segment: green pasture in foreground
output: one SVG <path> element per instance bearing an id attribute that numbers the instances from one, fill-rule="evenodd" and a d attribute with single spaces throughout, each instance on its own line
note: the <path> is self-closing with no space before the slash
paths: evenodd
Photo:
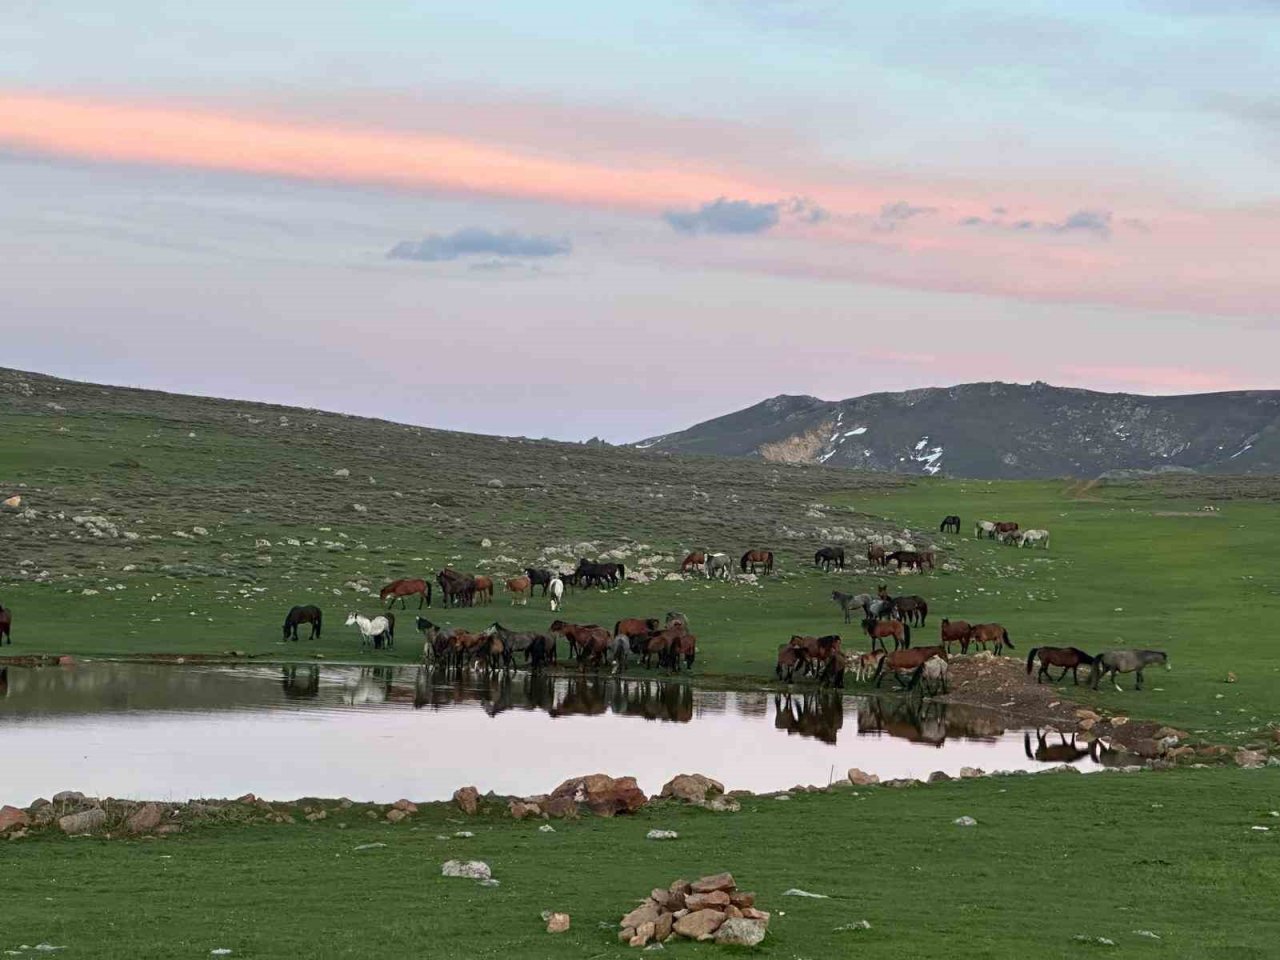
<path id="1" fill-rule="evenodd" d="M 1279 772 L 1206 770 L 1159 773 L 1002 777 L 899 790 L 880 787 L 797 795 L 785 803 L 768 797 L 746 798 L 737 815 L 665 806 L 627 818 L 555 823 L 555 834 L 503 817 L 466 818 L 450 805 L 432 805 L 402 825 L 388 826 L 336 808 L 325 821 L 284 826 L 208 827 L 162 841 L 105 841 L 48 835 L 0 846 L 5 895 L 1 949 L 44 943 L 65 947 L 68 958 L 205 957 L 218 948 L 243 958 L 441 957 L 598 958 L 636 955 L 615 939 L 617 918 L 653 887 L 726 869 L 775 916 L 758 955 L 782 958 L 880 957 L 1067 958 L 1102 956 L 1247 960 L 1274 956 L 1280 925 L 1271 906 L 1280 890 Z M 496 889 L 439 876 L 443 860 L 484 859 L 501 883 Z M 573 929 L 560 937 L 543 932 L 541 910 L 568 911 Z M 724 949 L 684 942 L 668 946 L 682 956 L 731 956 Z M 651 828 L 676 829 L 680 839 L 660 843 L 643 838 Z M 828 895 L 829 900 L 781 896 L 791 887 Z M 953 825 L 962 814 L 977 818 L 976 828 Z M 475 837 L 451 838 L 461 828 Z"/>

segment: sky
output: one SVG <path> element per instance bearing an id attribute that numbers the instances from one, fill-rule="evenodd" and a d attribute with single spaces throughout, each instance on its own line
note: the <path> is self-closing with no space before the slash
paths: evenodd
<path id="1" fill-rule="evenodd" d="M 835 398 L 978 380 L 1030 381 L 1151 393 L 1280 388 L 1280 0 L 901 0 L 893 4 L 828 0 L 651 0 L 629 3 L 378 0 L 325 4 L 287 0 L 8 0 L 0 6 L 0 319 L 5 365 L 80 379 L 307 406 L 485 433 L 628 441 L 668 432 L 784 392 Z"/>

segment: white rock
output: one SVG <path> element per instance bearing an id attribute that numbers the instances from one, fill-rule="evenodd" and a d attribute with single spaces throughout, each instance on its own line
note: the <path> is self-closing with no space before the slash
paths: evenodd
<path id="1" fill-rule="evenodd" d="M 442 875 L 446 877 L 457 877 L 484 881 L 491 880 L 491 870 L 487 863 L 480 861 L 467 861 L 451 860 L 444 863 L 442 867 Z"/>
<path id="2" fill-rule="evenodd" d="M 967 816 L 962 816 L 953 821 L 955 825 L 966 827 L 976 826 L 977 822 L 974 818 Z"/>
<path id="3" fill-rule="evenodd" d="M 646 834 L 646 839 L 653 840 L 671 840 L 678 839 L 678 835 L 677 831 L 653 829 Z"/>

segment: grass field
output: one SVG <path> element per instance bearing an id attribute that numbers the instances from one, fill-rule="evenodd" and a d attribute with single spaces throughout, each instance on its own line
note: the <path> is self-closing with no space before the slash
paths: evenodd
<path id="1" fill-rule="evenodd" d="M 1004 777 L 897 790 L 882 787 L 795 796 L 790 802 L 750 798 L 736 815 L 665 806 L 628 818 L 556 823 L 553 835 L 505 818 L 466 818 L 450 805 L 434 805 L 397 827 L 371 822 L 352 810 L 316 824 L 208 828 L 163 841 L 36 839 L 0 845 L 0 874 L 6 879 L 2 949 L 44 943 L 66 947 L 64 955 L 100 958 L 206 957 L 217 948 L 245 958 L 443 957 L 594 958 L 633 955 L 616 940 L 616 919 L 653 887 L 726 869 L 775 916 L 759 955 L 783 958 L 872 957 L 1038 958 L 1125 957 L 1265 958 L 1274 956 L 1280 923 L 1268 907 L 1279 889 L 1280 773 L 1207 770 L 1127 775 Z M 501 883 L 492 889 L 439 875 L 443 860 L 484 859 Z M 540 912 L 569 911 L 573 929 L 560 937 L 543 933 Z M 683 955 L 733 955 L 734 951 L 685 943 L 668 947 Z M 650 828 L 676 829 L 677 841 L 646 841 Z M 828 895 L 830 899 L 783 897 L 790 887 Z M 437 839 L 461 829 L 474 831 L 471 839 Z M 962 814 L 977 818 L 976 828 L 954 826 Z"/>

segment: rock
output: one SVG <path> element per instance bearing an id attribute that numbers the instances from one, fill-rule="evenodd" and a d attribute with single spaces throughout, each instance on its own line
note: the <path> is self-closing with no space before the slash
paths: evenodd
<path id="1" fill-rule="evenodd" d="M 500 479 L 494 478 L 487 481 L 486 486 L 497 489 L 505 486 L 504 482 Z"/>
<path id="2" fill-rule="evenodd" d="M 655 937 L 656 931 L 656 921 L 650 921 L 642 924 L 636 928 L 635 936 L 631 942 L 631 945 L 643 946 Z"/>
<path id="3" fill-rule="evenodd" d="M 473 815 L 478 811 L 479 791 L 473 786 L 465 786 L 455 791 L 453 795 L 453 800 L 463 812 L 469 815 Z"/>
<path id="4" fill-rule="evenodd" d="M 734 798 L 722 796 L 716 796 L 709 800 L 696 804 L 704 809 L 714 812 L 738 812 L 742 809 L 740 802 Z"/>
<path id="5" fill-rule="evenodd" d="M 749 919 L 753 919 L 763 921 L 766 926 L 771 917 L 771 913 L 767 911 L 762 911 L 750 906 L 741 908 L 743 916 Z"/>
<path id="6" fill-rule="evenodd" d="M 327 819 L 328 814 L 326 810 L 321 810 L 306 815 L 305 819 L 310 822 L 316 822 Z"/>
<path id="7" fill-rule="evenodd" d="M 645 900 L 642 904 L 621 918 L 620 925 L 625 928 L 629 927 L 638 930 L 644 924 L 656 921 L 663 911 L 653 900 Z"/>
<path id="8" fill-rule="evenodd" d="M 1267 761 L 1267 756 L 1265 752 L 1260 750 L 1250 750 L 1246 748 L 1239 748 L 1234 755 L 1234 761 L 1238 766 L 1246 768 L 1256 768 L 1264 766 Z"/>
<path id="9" fill-rule="evenodd" d="M 0 834 L 16 827 L 23 828 L 31 824 L 31 820 L 27 813 L 22 809 L 7 805 L 0 808 Z"/>
<path id="10" fill-rule="evenodd" d="M 668 889 L 670 892 L 685 895 L 692 892 L 690 881 L 680 879 L 673 882 Z"/>
<path id="11" fill-rule="evenodd" d="M 570 914 L 554 912 L 548 916 L 546 931 L 552 934 L 567 932 L 570 928 L 571 922 Z"/>
<path id="12" fill-rule="evenodd" d="M 624 927 L 619 931 L 618 938 L 621 942 L 629 943 L 629 942 L 635 935 L 635 928 Z"/>
<path id="13" fill-rule="evenodd" d="M 1230 683 L 1235 683 L 1238 679 L 1237 675 L 1233 672 L 1229 671 L 1226 676 L 1225 682 Z"/>
<path id="14" fill-rule="evenodd" d="M 1078 721 L 1077 726 L 1080 731 L 1086 732 L 1092 730 L 1098 721 L 1094 719 L 1086 718 Z"/>
<path id="15" fill-rule="evenodd" d="M 541 808 L 535 803 L 528 803 L 523 801 L 513 800 L 508 803 L 508 810 L 510 814 L 514 819 L 520 820 L 530 817 L 539 817 L 543 814 Z"/>
<path id="16" fill-rule="evenodd" d="M 715 891 L 732 891 L 736 889 L 736 884 L 732 875 L 728 871 L 720 874 L 705 876 L 690 884 L 690 892 L 695 894 L 700 893 L 709 893 Z"/>
<path id="17" fill-rule="evenodd" d="M 655 829 L 647 832 L 646 839 L 653 840 L 671 840 L 678 839 L 678 834 L 676 831 Z"/>
<path id="18" fill-rule="evenodd" d="M 977 822 L 974 818 L 967 816 L 962 816 L 953 821 L 955 825 L 966 827 L 976 826 Z"/>
<path id="19" fill-rule="evenodd" d="M 858 768 L 850 768 L 847 775 L 850 783 L 855 786 L 863 786 L 879 784 L 880 780 L 878 775 L 866 773 Z"/>
<path id="20" fill-rule="evenodd" d="M 63 791 L 53 795 L 53 802 L 61 804 L 78 803 L 84 802 L 87 798 L 83 793 L 76 791 Z"/>
<path id="21" fill-rule="evenodd" d="M 730 906 L 730 898 L 728 893 L 723 890 L 717 890 L 707 893 L 691 893 L 685 899 L 685 907 L 691 911 L 697 911 L 707 909 L 715 909 L 723 911 L 725 907 Z"/>
<path id="22" fill-rule="evenodd" d="M 1078 720 L 1091 720 L 1096 722 L 1101 718 L 1095 711 L 1081 708 L 1074 712 Z"/>
<path id="23" fill-rule="evenodd" d="M 538 828 L 539 832 L 546 833 L 552 833 L 556 832 L 554 827 L 549 824 L 543 824 Z"/>
<path id="24" fill-rule="evenodd" d="M 672 797 L 687 802 L 706 802 L 708 794 L 723 794 L 725 790 L 724 785 L 718 781 L 700 774 L 679 774 L 663 786 L 659 796 L 665 798 Z"/>
<path id="25" fill-rule="evenodd" d="M 1109 721 L 1113 727 L 1117 727 L 1125 725 L 1129 722 L 1129 718 L 1126 716 L 1113 716 Z"/>
<path id="26" fill-rule="evenodd" d="M 393 809 L 387 811 L 385 816 L 386 820 L 392 823 L 398 823 L 408 818 L 409 815 L 405 810 Z"/>
<path id="27" fill-rule="evenodd" d="M 767 926 L 764 922 L 753 919 L 731 917 L 725 920 L 718 928 L 715 935 L 715 943 L 721 945 L 754 946 L 760 943 L 765 937 Z"/>
<path id="28" fill-rule="evenodd" d="M 65 834 L 74 835 L 97 832 L 106 825 L 107 817 L 106 812 L 100 808 L 92 808 L 81 812 L 67 815 L 59 818 L 58 823 L 59 827 Z"/>
<path id="29" fill-rule="evenodd" d="M 484 881 L 491 879 L 491 870 L 487 863 L 480 861 L 468 861 L 450 860 L 442 865 L 442 876 L 464 878 Z"/>
<path id="30" fill-rule="evenodd" d="M 480 542 L 481 548 L 487 549 L 492 547 L 492 541 L 488 538 L 483 538 Z"/>
<path id="31" fill-rule="evenodd" d="M 399 799 L 392 804 L 392 808 L 411 814 L 418 812 L 418 807 L 412 802 L 406 799 Z"/>
<path id="32" fill-rule="evenodd" d="M 951 776 L 942 771 L 933 771 L 928 778 L 928 782 L 931 783 L 945 782 L 953 779 Z"/>
<path id="33" fill-rule="evenodd" d="M 351 474 L 350 470 L 346 468 L 341 468 L 333 471 L 333 477 L 346 478 L 350 476 Z"/>
<path id="34" fill-rule="evenodd" d="M 663 913 L 655 922 L 654 939 L 660 942 L 664 942 L 671 936 L 675 919 L 671 913 Z"/>
<path id="35" fill-rule="evenodd" d="M 125 828 L 129 833 L 137 834 L 150 832 L 156 829 L 162 821 L 163 815 L 163 809 L 157 803 L 146 803 L 133 812 L 126 821 Z"/>
<path id="36" fill-rule="evenodd" d="M 366 505 L 357 502 L 352 504 L 352 508 L 355 512 L 362 513 L 366 513 L 368 509 Z"/>
<path id="37" fill-rule="evenodd" d="M 572 819 L 578 817 L 578 807 L 572 796 L 562 796 L 549 799 L 541 806 L 547 815 L 554 818 L 568 818 Z"/>
<path id="38" fill-rule="evenodd" d="M 755 902 L 756 894 L 752 892 L 733 891 L 730 895 L 730 902 L 735 906 L 739 908 L 748 908 L 753 906 Z"/>
<path id="39" fill-rule="evenodd" d="M 985 772 L 980 768 L 964 766 L 960 769 L 959 776 L 961 779 L 980 778 L 985 776 Z"/>
<path id="40" fill-rule="evenodd" d="M 634 777 L 614 778 L 604 774 L 594 774 L 564 781 L 551 793 L 551 802 L 569 797 L 575 805 L 584 805 L 597 816 L 610 817 L 619 813 L 632 813 L 646 804 L 647 798 L 638 786 Z"/>
<path id="41" fill-rule="evenodd" d="M 673 926 L 674 933 L 695 940 L 711 940 L 718 929 L 725 921 L 724 915 L 718 911 L 709 909 L 689 913 L 675 922 Z"/>

